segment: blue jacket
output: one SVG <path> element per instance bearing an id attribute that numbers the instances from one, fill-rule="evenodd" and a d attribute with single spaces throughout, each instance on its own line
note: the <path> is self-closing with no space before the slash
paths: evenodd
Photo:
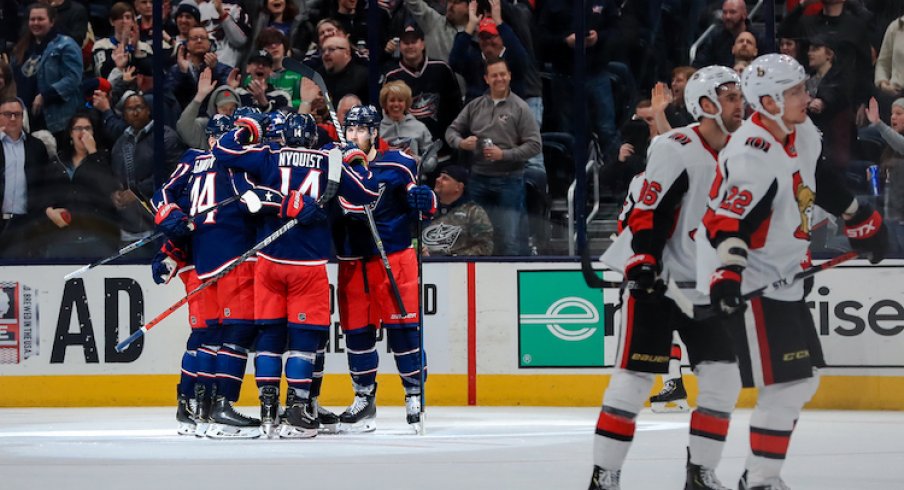
<path id="1" fill-rule="evenodd" d="M 80 107 L 84 106 L 84 98 L 81 92 L 81 81 L 83 70 L 82 51 L 72 38 L 66 35 L 58 34 L 48 43 L 39 62 L 37 70 L 37 78 L 38 90 L 44 100 L 44 112 L 47 129 L 53 133 L 65 130 L 70 119 Z"/>

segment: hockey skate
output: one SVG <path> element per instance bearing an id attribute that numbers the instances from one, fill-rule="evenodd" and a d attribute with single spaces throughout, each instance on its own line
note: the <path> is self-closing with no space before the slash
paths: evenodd
<path id="1" fill-rule="evenodd" d="M 211 423 L 206 433 L 207 437 L 218 439 L 246 439 L 257 438 L 261 436 L 261 420 L 246 416 L 236 411 L 232 403 L 220 395 L 213 404 L 210 415 Z"/>
<path id="2" fill-rule="evenodd" d="M 316 418 L 320 424 L 319 431 L 326 434 L 337 434 L 339 431 L 340 420 L 338 415 L 320 406 L 317 398 L 313 398 L 312 402 L 316 410 Z"/>
<path id="3" fill-rule="evenodd" d="M 376 384 L 365 388 L 357 387 L 355 399 L 351 405 L 339 416 L 340 424 L 340 431 L 345 432 L 359 433 L 364 432 L 373 432 L 376 428 L 376 406 L 375 402 Z"/>
<path id="4" fill-rule="evenodd" d="M 720 483 L 716 476 L 714 470 L 690 463 L 690 456 L 688 450 L 688 459 L 686 469 L 687 474 L 686 481 L 685 490 L 732 490 Z"/>
<path id="5" fill-rule="evenodd" d="M 194 419 L 194 411 L 192 405 L 192 400 L 186 396 L 179 394 L 177 402 L 177 410 L 176 417 L 178 424 L 177 431 L 179 435 L 194 435 L 196 430 L 196 423 Z"/>
<path id="6" fill-rule="evenodd" d="M 262 436 L 266 438 L 271 438 L 277 436 L 276 429 L 279 424 L 279 394 L 277 386 L 265 386 L 260 389 L 261 417 L 261 428 Z"/>
<path id="7" fill-rule="evenodd" d="M 279 436 L 282 438 L 290 438 L 294 439 L 307 438 L 312 438 L 316 436 L 320 425 L 317 419 L 317 414 L 313 402 L 293 398 L 292 405 L 285 410 L 285 418 L 279 428 Z"/>
<path id="8" fill-rule="evenodd" d="M 740 479 L 738 485 L 738 490 L 791 490 L 780 478 L 775 478 L 766 483 L 766 484 L 749 487 L 747 481 L 747 470 L 745 470 Z"/>
<path id="9" fill-rule="evenodd" d="M 682 413 L 690 411 L 687 399 L 687 394 L 681 378 L 672 379 L 666 380 L 660 393 L 649 398 L 652 411 L 656 413 Z"/>
<path id="10" fill-rule="evenodd" d="M 195 389 L 195 399 L 196 405 L 195 418 L 196 428 L 194 434 L 197 437 L 205 437 L 206 433 L 209 428 L 210 422 L 210 414 L 212 402 L 212 397 L 207 394 L 204 386 L 200 384 L 196 384 Z"/>
<path id="11" fill-rule="evenodd" d="M 589 487 L 589 490 L 620 490 L 620 486 L 619 482 L 620 478 L 620 470 L 607 470 L 595 465 Z"/>
<path id="12" fill-rule="evenodd" d="M 419 394 L 407 395 L 405 399 L 406 405 L 406 419 L 408 424 L 414 429 L 417 434 L 422 435 L 424 432 L 424 428 L 423 419 L 421 411 L 421 400 Z"/>

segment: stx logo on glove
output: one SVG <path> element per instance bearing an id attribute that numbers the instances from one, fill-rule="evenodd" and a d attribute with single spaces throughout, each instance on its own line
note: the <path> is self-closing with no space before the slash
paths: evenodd
<path id="1" fill-rule="evenodd" d="M 857 226 L 851 227 L 846 227 L 844 231 L 847 237 L 857 239 L 867 238 L 873 236 L 878 230 L 877 224 L 871 219 Z"/>

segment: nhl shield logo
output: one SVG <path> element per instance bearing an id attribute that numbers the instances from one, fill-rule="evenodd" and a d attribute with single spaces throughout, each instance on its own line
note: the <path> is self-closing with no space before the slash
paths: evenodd
<path id="1" fill-rule="evenodd" d="M 229 317 L 231 316 L 231 311 L 228 307 L 224 309 L 224 316 L 228 318 Z"/>
<path id="2" fill-rule="evenodd" d="M 302 312 L 303 313 L 298 313 L 297 318 L 299 322 L 304 322 L 306 319 L 306 314 Z"/>

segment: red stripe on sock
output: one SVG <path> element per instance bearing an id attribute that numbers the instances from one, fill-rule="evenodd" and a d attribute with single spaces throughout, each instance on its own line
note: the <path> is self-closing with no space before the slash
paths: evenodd
<path id="1" fill-rule="evenodd" d="M 598 419 L 597 428 L 598 430 L 614 434 L 627 438 L 633 438 L 635 431 L 635 422 L 632 420 L 601 411 Z"/>
<path id="2" fill-rule="evenodd" d="M 680 360 L 682 356 L 680 345 L 676 344 L 672 344 L 670 353 L 670 357 L 673 359 Z"/>
<path id="3" fill-rule="evenodd" d="M 750 439 L 751 450 L 755 454 L 767 454 L 784 458 L 787 453 L 788 447 L 790 442 L 791 432 L 783 433 L 779 433 L 776 431 L 762 432 L 751 426 Z"/>
<path id="4" fill-rule="evenodd" d="M 703 432 L 719 436 L 723 438 L 727 436 L 730 419 L 718 417 L 695 410 L 692 414 L 690 424 L 691 431 Z"/>

